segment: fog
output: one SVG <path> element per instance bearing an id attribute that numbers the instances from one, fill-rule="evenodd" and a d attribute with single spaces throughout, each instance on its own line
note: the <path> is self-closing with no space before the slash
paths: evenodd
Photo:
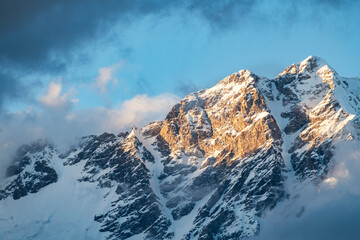
<path id="1" fill-rule="evenodd" d="M 290 199 L 283 201 L 277 205 L 273 211 L 269 212 L 266 217 L 260 220 L 261 229 L 260 234 L 252 239 L 257 240 L 288 239 L 293 240 L 312 239 L 323 240 L 342 239 L 359 239 L 360 233 L 360 177 L 360 144 L 358 140 L 354 140 L 346 143 L 338 143 L 335 153 L 335 160 L 336 164 L 326 180 L 318 186 L 308 183 L 301 183 L 303 186 L 294 191 Z"/>

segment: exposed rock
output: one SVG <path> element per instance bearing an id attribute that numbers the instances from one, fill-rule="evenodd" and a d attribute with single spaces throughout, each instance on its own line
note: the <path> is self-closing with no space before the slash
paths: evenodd
<path id="1" fill-rule="evenodd" d="M 58 176 L 52 165 L 51 161 L 56 154 L 54 148 L 45 140 L 41 140 L 29 145 L 25 145 L 19 148 L 11 166 L 9 166 L 6 172 L 7 178 L 5 182 L 4 187 L 1 191 L 0 200 L 11 195 L 15 201 L 16 200 L 29 194 L 38 192 L 42 188 L 50 184 L 57 182 Z"/>

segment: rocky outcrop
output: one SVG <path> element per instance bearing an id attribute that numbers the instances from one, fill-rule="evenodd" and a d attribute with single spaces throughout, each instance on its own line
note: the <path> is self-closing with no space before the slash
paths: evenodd
<path id="1" fill-rule="evenodd" d="M 168 143 L 173 152 L 176 150 L 198 157 L 206 157 L 211 155 L 215 151 L 223 151 L 227 153 L 232 152 L 233 157 L 245 157 L 254 153 L 267 142 L 281 139 L 281 134 L 276 124 L 267 107 L 262 94 L 256 87 L 256 83 L 260 78 L 247 70 L 236 73 L 226 78 L 213 88 L 191 94 L 183 99 L 179 104 L 175 105 L 166 117 L 164 124 L 161 130 L 160 134 Z"/>
<path id="2" fill-rule="evenodd" d="M 319 182 L 326 177 L 334 164 L 332 160 L 335 149 L 335 143 L 336 139 L 346 138 L 349 132 L 345 126 L 356 116 L 350 112 L 356 113 L 356 108 L 345 110 L 339 101 L 342 97 L 336 95 L 345 90 L 342 78 L 338 76 L 336 72 L 322 60 L 316 57 L 310 57 L 298 64 L 293 64 L 277 77 L 274 81 L 279 93 L 277 99 L 281 101 L 285 111 L 281 112 L 281 117 L 286 119 L 287 124 L 283 130 L 285 134 L 290 135 L 293 140 L 291 147 L 287 150 L 290 157 L 292 166 L 296 175 L 303 179 L 312 179 L 316 182 Z M 352 99 L 357 97 L 353 92 L 346 94 Z"/>
<path id="3" fill-rule="evenodd" d="M 241 71 L 226 78 L 213 88 L 194 93 L 186 97 L 170 111 L 166 118 L 160 134 L 170 147 L 171 153 L 168 160 L 164 162 L 164 169 L 160 184 L 160 189 L 167 200 L 166 205 L 170 209 L 174 220 L 186 218 L 193 212 L 197 212 L 192 220 L 195 227 L 190 230 L 186 238 L 212 239 L 219 235 L 226 239 L 241 238 L 255 234 L 259 228 L 256 216 L 261 216 L 265 211 L 274 207 L 279 200 L 286 196 L 283 187 L 284 177 L 282 173 L 284 169 L 284 163 L 281 153 L 282 138 L 280 130 L 266 103 L 262 92 L 258 89 L 257 84 L 262 79 L 248 71 Z M 247 222 L 247 230 L 241 227 L 240 221 Z M 206 199 L 203 206 L 195 206 L 198 202 Z M 238 229 L 231 233 L 226 232 L 228 228 Z M 258 174 L 262 175 L 261 179 L 253 177 Z M 234 207 L 241 209 L 241 215 Z"/>
<path id="4" fill-rule="evenodd" d="M 54 168 L 51 160 L 57 155 L 52 145 L 45 140 L 39 140 L 39 141 L 29 145 L 25 145 L 18 149 L 18 150 L 12 164 L 8 168 L 6 172 L 6 180 L 5 185 L 1 191 L 0 189 L 0 200 L 9 196 L 13 196 L 14 201 L 29 194 L 38 192 L 42 188 L 50 184 L 54 183 L 58 180 L 58 176 Z"/>
<path id="5" fill-rule="evenodd" d="M 150 181 L 151 178 L 149 170 L 146 165 L 154 162 L 154 157 L 146 148 L 137 136 L 137 129 L 135 128 L 129 133 L 124 133 L 117 136 L 111 134 L 105 133 L 99 136 L 91 138 L 76 154 L 68 163 L 73 164 L 84 162 L 83 175 L 78 181 L 83 181 L 98 182 L 98 186 L 102 188 L 114 188 L 116 195 L 112 200 L 111 206 L 107 211 L 102 214 L 94 216 L 94 220 L 101 224 L 100 231 L 109 233 L 107 239 L 125 239 L 138 234 L 143 233 L 145 238 L 154 239 L 167 239 L 172 237 L 172 233 L 167 231 L 171 222 L 163 215 L 162 208 L 151 186 Z M 146 136 L 150 136 L 160 131 L 159 126 L 154 124 L 144 131 Z"/>

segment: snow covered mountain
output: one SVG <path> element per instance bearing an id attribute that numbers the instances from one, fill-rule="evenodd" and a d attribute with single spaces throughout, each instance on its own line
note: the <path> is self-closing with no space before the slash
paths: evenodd
<path id="1" fill-rule="evenodd" d="M 0 239 L 236 239 L 245 239 L 261 232 L 260 220 L 280 202 L 287 201 L 298 194 L 296 186 L 311 184 L 317 186 L 324 183 L 336 184 L 336 179 L 328 177 L 338 162 L 336 154 L 339 144 L 351 142 L 360 150 L 360 79 L 340 77 L 326 62 L 316 57 L 309 57 L 298 64 L 293 64 L 273 79 L 258 76 L 248 70 L 242 70 L 227 77 L 211 88 L 190 94 L 173 107 L 164 120 L 117 135 L 107 133 L 97 136 L 83 137 L 79 143 L 65 154 L 61 154 L 48 141 L 42 140 L 20 148 L 12 164 L 7 170 L 7 177 L 0 189 Z"/>

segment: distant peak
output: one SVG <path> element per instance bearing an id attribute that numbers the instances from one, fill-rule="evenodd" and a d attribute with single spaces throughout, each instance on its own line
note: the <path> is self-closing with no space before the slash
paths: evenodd
<path id="1" fill-rule="evenodd" d="M 309 56 L 300 63 L 300 64 L 303 63 L 311 62 L 315 61 L 315 62 L 319 61 L 323 61 L 320 57 L 309 55 L 311 56 Z"/>
<path id="2" fill-rule="evenodd" d="M 131 130 L 129 134 L 128 133 L 128 137 L 136 136 L 137 132 L 138 129 L 137 129 L 135 125 L 133 125 Z"/>
<path id="3" fill-rule="evenodd" d="M 243 69 L 239 71 L 234 73 L 231 75 L 225 78 L 217 84 L 220 85 L 226 85 L 236 83 L 241 83 L 245 81 L 249 81 L 251 82 L 257 79 L 258 78 L 256 74 L 247 69 Z"/>
<path id="4" fill-rule="evenodd" d="M 325 66 L 332 71 L 335 72 L 327 63 L 326 61 L 319 57 L 315 56 L 310 56 L 297 64 L 293 64 L 285 69 L 283 72 L 278 75 L 278 77 L 282 76 L 286 74 L 297 74 L 306 72 L 311 73 L 316 72 L 320 69 L 325 67 Z"/>
<path id="5" fill-rule="evenodd" d="M 246 69 L 243 69 L 239 71 L 238 70 L 238 74 L 241 76 L 248 77 L 252 74 L 250 70 Z"/>
<path id="6" fill-rule="evenodd" d="M 299 63 L 299 72 L 308 71 L 312 71 L 317 70 L 322 67 L 326 65 L 329 65 L 324 60 L 318 57 L 314 56 L 310 56 L 306 58 L 306 59 Z"/>

